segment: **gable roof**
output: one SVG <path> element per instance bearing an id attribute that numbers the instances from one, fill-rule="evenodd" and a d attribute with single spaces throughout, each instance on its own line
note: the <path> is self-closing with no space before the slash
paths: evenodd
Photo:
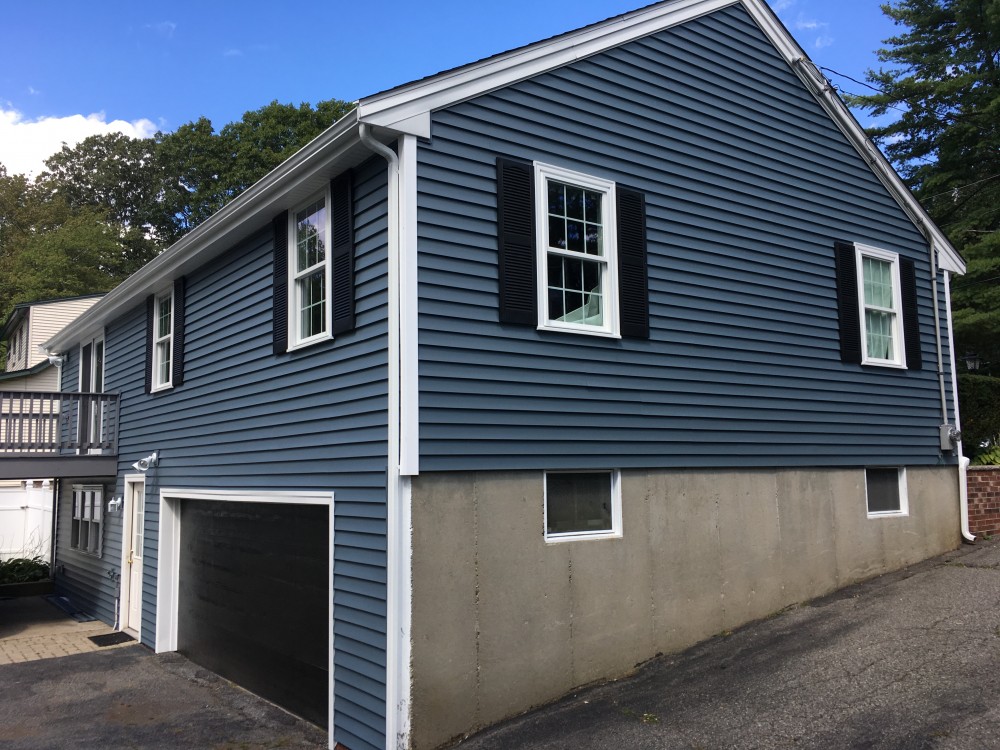
<path id="1" fill-rule="evenodd" d="M 353 110 L 125 281 L 43 346 L 56 353 L 95 331 L 147 295 L 166 288 L 170 281 L 196 268 L 262 228 L 277 214 L 292 207 L 337 174 L 366 160 L 373 154 L 360 140 L 359 130 L 362 123 L 374 127 L 376 137 L 387 144 L 399 133 L 430 137 L 430 113 L 737 4 L 745 9 L 935 250 L 940 267 L 953 273 L 965 273 L 964 260 L 924 210 L 833 89 L 764 0 L 664 0 L 646 7 L 424 78 L 360 99 Z"/>

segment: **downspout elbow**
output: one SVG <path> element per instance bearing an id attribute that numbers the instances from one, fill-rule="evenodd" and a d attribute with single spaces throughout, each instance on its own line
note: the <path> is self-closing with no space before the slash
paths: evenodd
<path id="1" fill-rule="evenodd" d="M 371 126 L 367 123 L 363 122 L 359 124 L 359 138 L 364 145 L 384 158 L 389 164 L 391 168 L 398 169 L 398 155 L 391 149 L 375 139 L 371 133 Z"/>
<path id="2" fill-rule="evenodd" d="M 962 454 L 960 442 L 958 447 L 959 459 L 959 476 L 961 532 L 964 541 L 968 543 L 974 543 L 977 537 L 971 533 L 969 526 L 968 491 L 968 476 L 967 471 L 970 464 L 970 459 Z"/>

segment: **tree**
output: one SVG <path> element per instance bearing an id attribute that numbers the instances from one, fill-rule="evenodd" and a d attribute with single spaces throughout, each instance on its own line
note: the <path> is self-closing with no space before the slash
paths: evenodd
<path id="1" fill-rule="evenodd" d="M 246 112 L 240 120 L 225 126 L 219 134 L 229 150 L 230 166 L 223 178 L 223 185 L 230 196 L 234 197 L 265 175 L 353 108 L 353 104 L 334 99 L 320 102 L 314 110 L 307 102 L 296 107 L 290 104 L 280 104 L 276 100 L 259 109 Z"/>
<path id="2" fill-rule="evenodd" d="M 119 273 L 127 274 L 135 271 L 151 259 L 177 236 L 172 221 L 165 214 L 162 199 L 166 177 L 157 158 L 154 139 L 133 139 L 118 132 L 88 137 L 72 148 L 64 145 L 61 151 L 46 160 L 47 171 L 39 177 L 40 187 L 53 196 L 58 195 L 66 202 L 71 211 L 100 211 L 108 221 L 118 224 L 123 249 L 114 264 Z"/>
<path id="3" fill-rule="evenodd" d="M 848 97 L 848 104 L 870 110 L 874 116 L 893 115 L 892 121 L 868 130 L 906 180 L 931 215 L 968 262 L 968 274 L 954 281 L 953 292 L 955 333 L 959 352 L 974 350 L 1000 365 L 1000 0 L 899 0 L 882 6 L 882 10 L 905 30 L 885 41 L 886 47 L 878 51 L 879 60 L 892 66 L 867 73 L 868 80 L 879 93 Z"/>

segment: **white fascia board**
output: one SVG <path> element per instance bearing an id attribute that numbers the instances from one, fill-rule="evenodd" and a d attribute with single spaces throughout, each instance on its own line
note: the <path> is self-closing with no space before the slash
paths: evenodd
<path id="1" fill-rule="evenodd" d="M 393 127 L 408 120 L 529 78 L 662 30 L 736 4 L 740 0 L 676 0 L 652 6 L 573 32 L 506 53 L 360 100 L 358 104 L 358 115 L 360 120 L 385 127 Z"/>
<path id="2" fill-rule="evenodd" d="M 248 223 L 259 222 L 262 217 L 277 211 L 287 190 L 298 182 L 307 180 L 322 171 L 329 170 L 350 148 L 358 143 L 358 118 L 355 110 L 346 115 L 212 216 L 125 280 L 85 312 L 41 346 L 49 353 L 59 353 L 74 345 L 88 333 L 100 330 L 107 323 L 171 280 L 212 257 L 211 251 L 226 246 L 227 238 L 235 231 Z"/>
<path id="3" fill-rule="evenodd" d="M 963 275 L 966 269 L 963 259 L 926 212 L 886 158 L 870 139 L 856 119 L 825 78 L 766 3 L 762 0 L 740 0 L 748 12 L 796 74 L 805 84 L 884 185 L 932 246 L 937 254 L 939 268 Z"/>

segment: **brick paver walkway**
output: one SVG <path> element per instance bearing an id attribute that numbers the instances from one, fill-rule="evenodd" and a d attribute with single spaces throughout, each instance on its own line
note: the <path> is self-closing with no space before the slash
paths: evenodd
<path id="1" fill-rule="evenodd" d="M 88 637 L 114 632 L 111 627 L 100 621 L 80 623 L 47 601 L 43 596 L 0 599 L 0 664 L 6 664 L 44 659 L 106 649 L 116 646 L 101 647 L 90 641 Z"/>

